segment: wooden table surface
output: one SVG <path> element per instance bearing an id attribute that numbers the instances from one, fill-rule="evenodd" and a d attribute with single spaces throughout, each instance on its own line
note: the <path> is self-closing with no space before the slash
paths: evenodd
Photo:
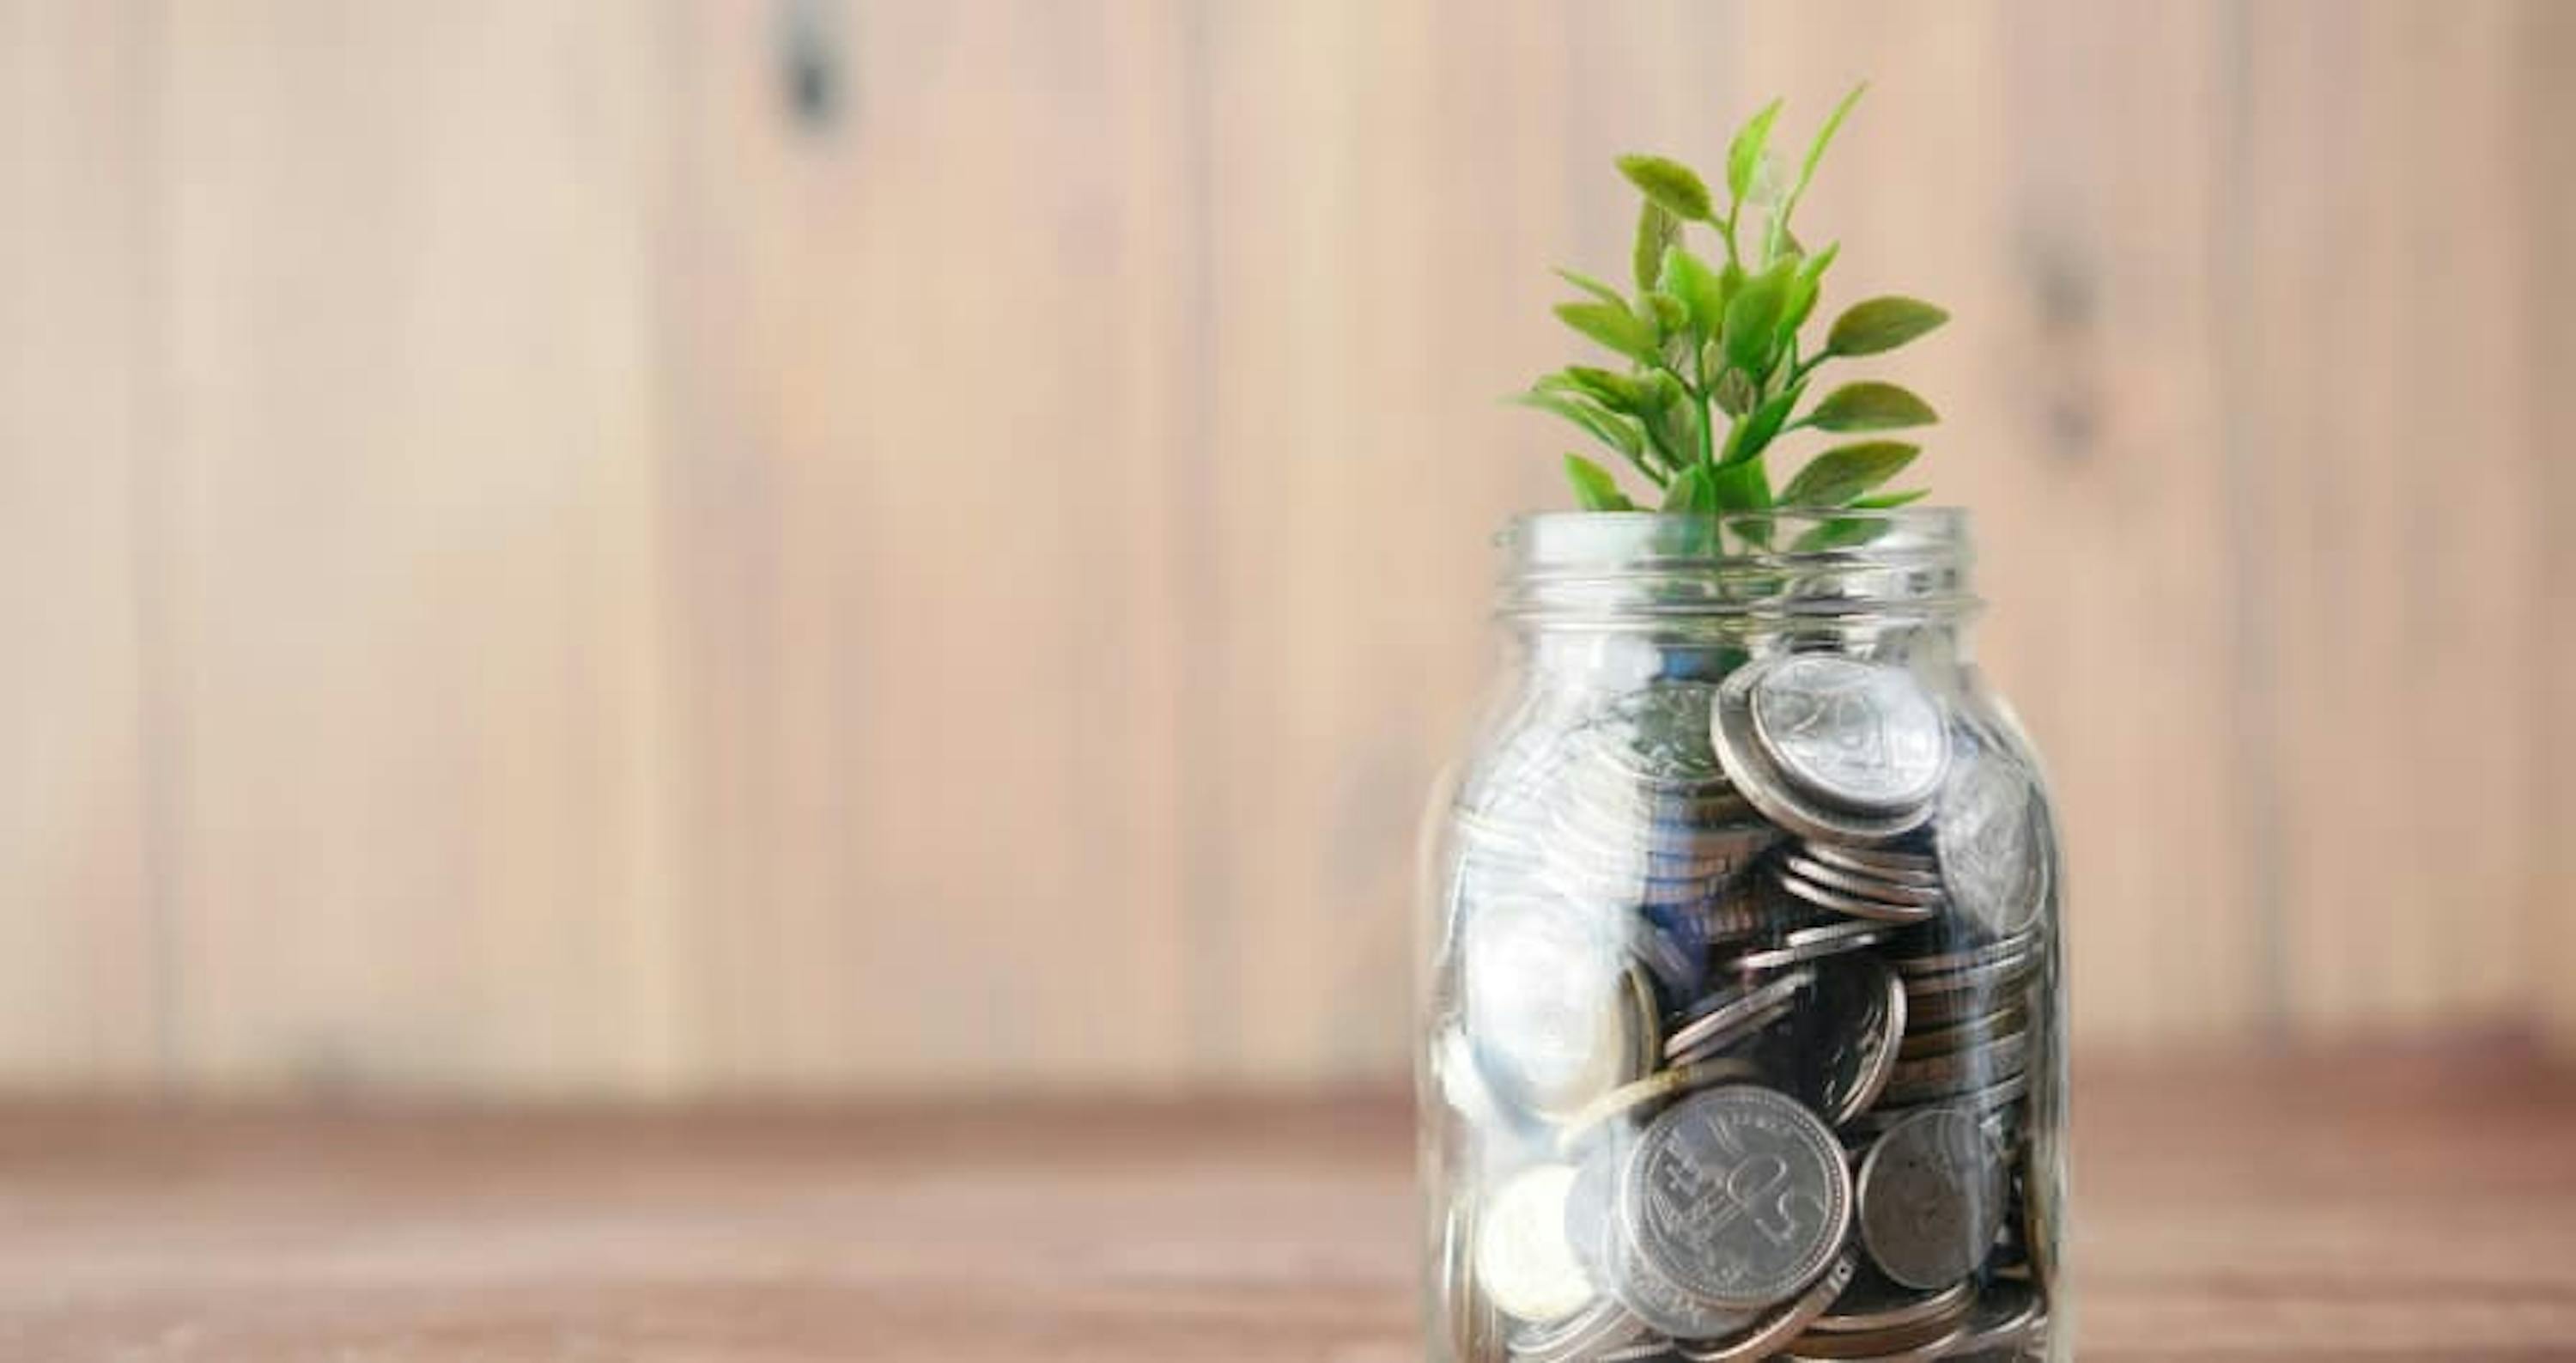
<path id="1" fill-rule="evenodd" d="M 508 1363 L 517 1360 L 1335 1360 L 1410 1360 L 1413 1213 L 1407 1109 L 1390 1096 L 1325 1101 L 650 1112 L 259 1111 L 20 1104 L 0 1109 L 0 1360 Z M 2078 1079 L 2080 1337 L 2085 1358 L 2576 1358 L 2576 1075 L 2507 1053 L 2198 1063 L 2087 1070 Z"/>

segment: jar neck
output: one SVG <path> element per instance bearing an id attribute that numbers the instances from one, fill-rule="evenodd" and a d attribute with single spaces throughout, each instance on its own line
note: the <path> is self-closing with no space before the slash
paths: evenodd
<path id="1" fill-rule="evenodd" d="M 1886 511 L 1790 511 L 1719 517 L 1624 513 L 1560 513 L 1522 518 L 1501 537 L 1508 561 L 1496 615 L 1522 638 L 1531 661 L 1544 671 L 1611 675 L 1719 675 L 1747 655 L 1825 645 L 1862 656 L 1901 656 L 1914 666 L 1942 667 L 1966 661 L 1967 627 L 1982 607 L 1969 582 L 1972 556 L 1963 510 L 1909 509 Z"/>

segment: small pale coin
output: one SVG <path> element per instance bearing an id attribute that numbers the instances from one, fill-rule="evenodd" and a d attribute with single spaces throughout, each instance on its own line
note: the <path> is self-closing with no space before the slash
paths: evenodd
<path id="1" fill-rule="evenodd" d="M 1933 814 L 1932 800 L 1889 815 L 1866 815 L 1813 799 L 1797 790 L 1778 769 L 1755 735 L 1749 693 L 1754 670 L 1750 665 L 1733 674 L 1720 686 L 1712 735 L 1719 756 L 1740 793 L 1767 818 L 1799 836 L 1813 841 L 1846 844 L 1874 844 L 1897 838 L 1921 826 Z"/>
<path id="2" fill-rule="evenodd" d="M 1852 1285 L 1811 1328 L 1811 1332 L 1848 1333 L 1877 1331 L 1934 1321 L 1952 1320 L 1967 1311 L 1977 1299 L 1976 1282 L 1968 1280 L 1926 1294 L 1894 1283 L 1864 1261 Z"/>
<path id="3" fill-rule="evenodd" d="M 1716 996 L 1694 1008 L 1665 1039 L 1664 1050 L 1668 1056 L 1677 1056 L 1700 1050 L 1727 1036 L 1749 1019 L 1811 987 L 1817 979 L 1813 970 L 1793 970 L 1756 987 Z"/>
<path id="4" fill-rule="evenodd" d="M 1602 1096 L 1567 1119 L 1558 1131 L 1559 1150 L 1570 1151 L 1579 1148 L 1594 1135 L 1665 1101 L 1713 1085 L 1739 1082 L 1759 1076 L 1758 1068 L 1748 1060 L 1725 1058 L 1692 1062 L 1659 1070 Z"/>
<path id="5" fill-rule="evenodd" d="M 1828 842 L 1807 840 L 1800 844 L 1801 853 L 1816 860 L 1874 878 L 1925 888 L 1940 888 L 1938 861 L 1930 855 L 1905 852 L 1888 848 L 1850 847 Z"/>
<path id="6" fill-rule="evenodd" d="M 1515 1319 L 1543 1324 L 1571 1318 L 1594 1300 L 1596 1292 L 1566 1237 L 1566 1201 L 1578 1171 L 1566 1164 L 1544 1164 L 1525 1169 L 1501 1183 L 1492 1193 L 1478 1219 L 1475 1261 L 1480 1288 L 1498 1308 Z"/>
<path id="7" fill-rule="evenodd" d="M 1696 1297 L 1720 1306 L 1759 1309 L 1789 1299 L 1829 1268 L 1852 1220 L 1852 1178 L 1841 1147 L 1823 1121 L 1790 1098 L 1768 1089 L 1739 1084 L 1701 1090 L 1664 1111 L 1641 1133 L 1621 1185 L 1622 1232 L 1647 1264 Z"/>
<path id="8" fill-rule="evenodd" d="M 1783 891 L 1814 905 L 1849 916 L 1900 925 L 1924 922 L 1938 916 L 1938 906 L 1907 905 L 1859 895 L 1820 884 L 1785 866 L 1775 870 L 1774 879 Z"/>
<path id="9" fill-rule="evenodd" d="M 1818 975 L 1811 1006 L 1799 1009 L 1787 1024 L 1765 1033 L 1753 1056 L 1775 1083 L 1839 1128 L 1875 1103 L 1894 1069 L 1905 1028 L 1907 1000 L 1892 970 L 1868 954 L 1857 953 L 1823 960 L 1808 968 Z"/>
<path id="10" fill-rule="evenodd" d="M 1795 852 L 1782 859 L 1782 868 L 1815 883 L 1859 897 L 1928 910 L 1942 907 L 1946 895 L 1937 887 L 1923 887 L 1842 868 Z"/>
<path id="11" fill-rule="evenodd" d="M 1750 700 L 1756 735 L 1780 772 L 1807 795 L 1865 815 L 1890 815 L 1919 806 L 1939 792 L 1949 759 L 1949 734 L 1938 701 L 1904 668 L 1809 652 L 1751 664 Z"/>
<path id="12" fill-rule="evenodd" d="M 1749 1363 L 1771 1357 L 1802 1332 L 1846 1288 L 1855 1270 L 1855 1260 L 1847 1254 L 1835 1260 L 1822 1277 L 1797 1299 L 1743 1335 L 1730 1339 L 1696 1344 L 1684 1342 L 1677 1345 L 1678 1355 L 1689 1363 Z"/>
<path id="13" fill-rule="evenodd" d="M 2047 891 L 2048 848 L 2037 782 L 2017 760 L 1961 730 L 1953 739 L 1960 755 L 1939 798 L 1934 830 L 1944 887 L 1962 915 L 1990 937 L 2007 937 L 2028 929 L 2037 919 Z"/>
<path id="14" fill-rule="evenodd" d="M 1603 1299 L 1556 1326 L 1515 1332 L 1508 1344 L 1510 1357 L 1523 1363 L 1585 1363 L 1603 1352 L 1621 1347 L 1645 1334 L 1645 1325 L 1615 1301 Z"/>
<path id="15" fill-rule="evenodd" d="M 2044 1324 L 2041 1297 L 2029 1285 L 1996 1278 L 1986 1284 L 1969 1315 L 1963 1336 L 1952 1346 L 1952 1357 L 2023 1347 L 2033 1342 Z"/>
<path id="16" fill-rule="evenodd" d="M 1741 971 L 1764 971 L 1778 969 L 1876 945 L 1885 940 L 1889 929 L 1888 925 L 1868 920 L 1856 920 L 1794 930 L 1784 935 L 1777 945 L 1744 952 L 1733 959 L 1732 968 Z"/>
<path id="17" fill-rule="evenodd" d="M 2008 1193 L 2008 1170 L 1974 1111 L 1938 1107 L 1918 1113 L 1894 1125 L 1871 1146 L 1857 1179 L 1861 1238 L 1873 1261 L 1893 1282 L 1922 1289 L 1944 1288 L 1969 1275 L 1983 1262 L 2000 1232 Z"/>

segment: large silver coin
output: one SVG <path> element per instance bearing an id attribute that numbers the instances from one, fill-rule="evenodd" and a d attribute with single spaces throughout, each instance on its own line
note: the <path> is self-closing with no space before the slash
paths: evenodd
<path id="1" fill-rule="evenodd" d="M 1795 654 L 1762 664 L 1749 692 L 1756 733 L 1781 772 L 1807 794 L 1865 814 L 1893 814 L 1924 803 L 1939 791 L 1949 756 L 1948 732 L 1939 706 L 1923 686 L 1902 668 L 1825 654 Z"/>
<path id="2" fill-rule="evenodd" d="M 1706 1090 L 1674 1105 L 1643 1131 L 1622 1185 L 1622 1228 L 1645 1262 L 1691 1295 L 1721 1306 L 1756 1309 L 1790 1299 L 1830 1267 L 1852 1219 L 1852 1178 L 1840 1145 L 1824 1122 L 1794 1101 L 1769 1089 L 1739 1085 Z"/>
<path id="3" fill-rule="evenodd" d="M 2046 895 L 2047 853 L 2040 801 L 2034 780 L 2018 761 L 1964 734 L 1958 744 L 1962 757 L 1940 795 L 1934 832 L 1944 887 L 1956 909 L 1992 939 L 2013 936 L 2033 926 Z"/>
<path id="4" fill-rule="evenodd" d="M 1931 815 L 1935 803 L 1927 799 L 1893 813 L 1865 813 L 1805 794 L 1779 767 L 1758 734 L 1752 712 L 1751 689 L 1761 678 L 1760 663 L 1741 667 L 1719 686 L 1711 735 L 1717 753 L 1741 795 L 1765 817 L 1812 843 L 1860 845 L 1886 842 L 1918 829 Z"/>
<path id="5" fill-rule="evenodd" d="M 1975 1271 L 1995 1245 L 2006 1209 L 2008 1188 L 2006 1164 L 1975 1113 L 1950 1107 L 1919 1112 L 1889 1127 L 1865 1156 L 1858 1181 L 1860 1236 L 1872 1259 L 1891 1281 L 1921 1289 L 1945 1288 Z"/>
<path id="6" fill-rule="evenodd" d="M 1462 974 L 1467 1029 L 1497 1093 L 1507 1102 L 1551 1117 L 1569 1114 L 1639 1075 L 1638 1012 L 1625 949 L 1601 914 L 1554 898 L 1523 897 L 1481 906 L 1466 922 Z"/>
<path id="7" fill-rule="evenodd" d="M 1521 1171 L 1502 1183 L 1491 1195 L 1477 1220 L 1475 1262 L 1479 1283 L 1488 1299 L 1514 1319 L 1543 1324 L 1571 1318 L 1594 1300 L 1595 1290 L 1566 1235 L 1567 1199 L 1578 1171 L 1563 1164 L 1544 1164 Z"/>

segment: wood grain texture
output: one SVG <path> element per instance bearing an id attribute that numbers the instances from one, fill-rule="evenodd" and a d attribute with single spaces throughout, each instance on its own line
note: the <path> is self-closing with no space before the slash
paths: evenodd
<path id="1" fill-rule="evenodd" d="M 6 1108 L 0 1124 L 0 1351 L 21 1358 L 129 1358 L 185 1363 L 341 1358 L 433 1363 L 724 1358 L 754 1363 L 909 1357 L 961 1360 L 1411 1360 L 1414 1222 L 1407 1109 L 1391 1098 L 1296 1104 L 1082 1105 L 681 1113 Z M 2473 1054 L 2228 1060 L 2099 1069 L 2079 1079 L 2074 1249 L 2081 1357 L 2091 1360 L 2560 1357 L 2576 1327 L 2575 1081 L 2493 1048 Z"/>
<path id="2" fill-rule="evenodd" d="M 1918 289 L 1958 315 L 1937 340 L 1872 368 L 1935 396 L 1932 483 L 1980 515 L 1981 657 L 2051 756 L 2074 866 L 2074 1013 L 2084 1043 L 2111 1048 L 2533 1023 L 2575 1038 L 2576 883 L 2553 844 L 2576 820 L 2569 550 L 2576 485 L 2549 444 L 2570 338 L 2569 21 L 2551 0 L 1877 4 L 1081 0 L 730 0 L 704 5 L 138 5 L 2 0 L 0 638 L 0 1081 L 641 1092 L 1277 1083 L 1388 1077 L 1403 1068 L 1414 813 L 1465 732 L 1487 669 L 1491 530 L 1516 508 L 1552 504 L 1564 432 L 1494 399 L 1568 355 L 1550 263 L 1621 274 L 1632 219 L 1609 159 L 1635 146 L 1713 162 L 1733 118 L 1780 93 L 1796 140 L 1860 77 L 1875 83 L 1801 216 L 1846 247 L 1827 302 Z"/>
<path id="3" fill-rule="evenodd" d="M 153 880 L 154 781 L 167 778 L 152 754 L 155 653 L 146 644 L 144 587 L 155 566 L 144 528 L 149 523 L 154 407 L 146 387 L 156 355 L 153 243 L 156 146 L 150 53 L 132 5 L 74 7 L 11 0 L 0 4 L 0 640 L 0 937 L 0 1083 L 142 1084 L 157 1075 L 161 1060 L 159 900 Z"/>

